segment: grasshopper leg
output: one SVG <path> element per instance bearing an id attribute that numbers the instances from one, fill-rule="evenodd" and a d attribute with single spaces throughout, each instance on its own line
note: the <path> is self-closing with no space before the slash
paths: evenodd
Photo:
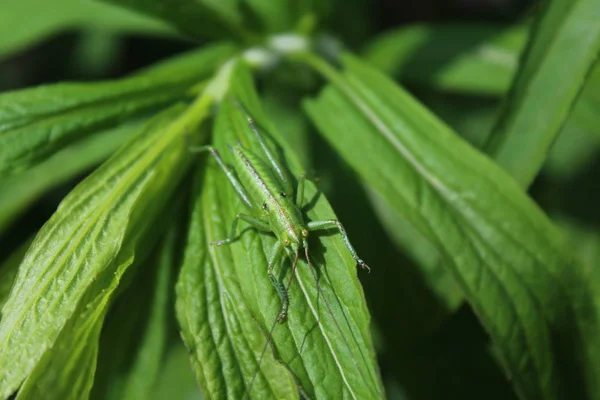
<path id="1" fill-rule="evenodd" d="M 248 208 L 252 209 L 254 208 L 252 204 L 248 195 L 243 186 L 232 171 L 227 166 L 222 159 L 218 151 L 214 147 L 210 146 L 202 146 L 200 147 L 191 147 L 189 151 L 196 152 L 203 152 L 207 151 L 211 153 L 214 158 L 219 166 L 224 172 L 236 191 L 238 195 L 243 202 Z"/>
<path id="2" fill-rule="evenodd" d="M 242 220 L 248 223 L 252 226 L 259 230 L 263 231 L 270 232 L 271 230 L 268 224 L 260 220 L 250 216 L 240 213 L 238 213 L 234 218 L 228 238 L 212 242 L 211 244 L 219 246 L 222 245 L 229 244 L 239 238 L 239 236 L 236 236 L 237 225 L 239 220 Z"/>
<path id="3" fill-rule="evenodd" d="M 313 231 L 331 229 L 338 229 L 339 232 L 347 248 L 358 265 L 370 272 L 370 268 L 368 266 L 363 260 L 359 258 L 356 251 L 350 242 L 347 234 L 342 224 L 337 220 L 331 219 L 333 220 L 315 221 L 308 222 L 307 227 L 309 231 Z"/>
<path id="4" fill-rule="evenodd" d="M 274 287 L 281 301 L 281 306 L 280 311 L 275 321 L 282 323 L 285 319 L 287 315 L 289 303 L 287 292 L 285 287 L 277 278 L 274 273 L 274 266 L 277 265 L 282 258 L 283 252 L 283 247 L 281 243 L 277 241 L 272 250 L 269 258 L 267 271 L 269 279 Z"/>

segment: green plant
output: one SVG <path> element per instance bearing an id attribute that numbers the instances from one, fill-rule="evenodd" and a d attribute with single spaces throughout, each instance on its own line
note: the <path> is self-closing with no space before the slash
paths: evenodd
<path id="1" fill-rule="evenodd" d="M 532 24 L 501 27 L 485 24 L 413 25 L 373 38 L 359 56 L 344 48 L 344 40 L 353 41 L 351 32 L 341 30 L 339 41 L 324 33 L 339 28 L 338 10 L 346 10 L 346 22 L 361 21 L 360 2 L 312 1 L 257 1 L 124 0 L 117 3 L 142 15 L 130 14 L 105 4 L 63 1 L 64 12 L 46 12 L 28 28 L 17 17 L 47 3 L 31 0 L 1 4 L 3 55 L 19 50 L 48 32 L 68 27 L 99 26 L 114 32 L 133 31 L 213 42 L 120 79 L 91 83 L 58 83 L 0 94 L 0 232 L 7 236 L 33 203 L 58 184 L 74 179 L 78 182 L 43 226 L 10 254 L 0 269 L 0 397 L 23 399 L 182 397 L 192 378 L 185 373 L 188 360 L 205 398 L 384 398 L 453 398 L 594 399 L 600 396 L 600 241 L 593 211 L 583 226 L 560 194 L 592 166 L 600 144 L 600 6 L 596 0 L 551 0 L 536 11 Z M 373 325 L 352 259 L 338 234 L 311 238 L 320 290 L 303 260 L 289 289 L 289 320 L 268 332 L 279 311 L 279 299 L 266 274 L 267 256 L 276 238 L 247 229 L 233 245 L 216 248 L 208 243 L 224 238 L 241 204 L 223 174 L 206 157 L 193 155 L 190 147 L 214 143 L 221 148 L 243 134 L 232 108 L 219 106 L 228 97 L 239 101 L 282 152 L 294 177 L 314 169 L 321 178 L 319 185 L 306 184 L 310 220 L 332 219 L 336 212 L 373 273 L 360 275 L 374 320 Z M 391 75 L 414 86 L 420 101 L 401 87 Z M 527 190 L 541 172 L 546 177 L 538 192 Z M 507 93 L 499 113 L 497 99 Z M 291 275 L 284 263 L 281 276 Z"/>

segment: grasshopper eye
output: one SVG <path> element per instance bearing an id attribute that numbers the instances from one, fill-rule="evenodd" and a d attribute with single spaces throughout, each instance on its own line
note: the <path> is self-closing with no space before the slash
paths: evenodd
<path id="1" fill-rule="evenodd" d="M 304 238 L 305 236 L 305 238 L 309 236 L 309 234 L 308 230 L 304 229 L 303 229 L 301 233 Z"/>
<path id="2" fill-rule="evenodd" d="M 290 244 L 290 242 L 287 238 L 283 240 L 284 247 L 285 246 L 289 246 Z"/>

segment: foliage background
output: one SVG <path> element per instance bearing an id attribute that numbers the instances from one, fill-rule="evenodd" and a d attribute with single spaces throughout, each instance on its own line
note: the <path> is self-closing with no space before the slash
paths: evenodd
<path id="1" fill-rule="evenodd" d="M 273 107 L 280 105 L 279 123 L 291 132 L 295 129 L 309 129 L 310 141 L 296 145 L 307 147 L 311 165 L 321 178 L 320 186 L 358 247 L 362 257 L 375 267 L 374 273 L 361 279 L 375 324 L 375 344 L 383 381 L 389 398 L 436 398 L 450 395 L 456 398 L 517 398 L 514 389 L 491 353 L 490 340 L 471 307 L 461 302 L 461 296 L 452 278 L 439 272 L 437 259 L 425 244 L 410 243 L 409 227 L 384 205 L 383 200 L 360 185 L 348 166 L 297 110 L 301 107 L 299 100 L 305 93 L 316 93 L 315 78 L 282 71 L 261 84 L 266 104 Z M 499 67 L 495 75 L 483 79 L 489 86 L 466 87 L 460 79 L 460 55 L 491 41 L 497 41 L 514 63 L 524 43 L 524 31 L 501 36 L 505 27 L 527 23 L 536 8 L 532 1 L 452 1 L 430 0 L 412 4 L 408 2 L 380 1 L 368 4 L 353 0 L 338 9 L 328 25 L 352 50 L 368 56 L 384 70 L 402 81 L 406 87 L 456 131 L 478 147 L 484 144 L 497 116 L 502 112 L 502 99 L 509 87 L 514 70 Z M 199 45 L 178 40 L 170 29 L 162 24 L 122 17 L 120 13 L 102 15 L 96 10 L 79 8 L 75 2 L 64 0 L 64 6 L 48 8 L 44 13 L 45 2 L 26 0 L 0 14 L 0 37 L 22 37 L 8 46 L 0 41 L 0 89 L 4 91 L 41 84 L 68 80 L 87 81 L 118 77 Z M 600 261 L 600 210 L 599 158 L 600 136 L 596 125 L 599 103 L 590 105 L 588 125 L 566 126 L 553 145 L 542 171 L 531 184 L 528 193 L 557 224 L 575 251 L 594 272 Z M 0 261 L 5 259 L 47 221 L 61 200 L 86 174 L 51 188 L 23 214 L 0 232 Z M 429 39 L 401 68 L 385 57 L 395 45 L 388 48 L 382 40 L 380 51 L 371 39 L 402 26 L 410 27 L 402 46 L 419 46 L 421 34 Z M 194 384 L 192 376 L 182 384 L 174 371 L 181 367 L 185 359 L 174 345 L 165 362 L 164 382 L 157 384 L 159 394 L 171 387 L 189 387 L 190 398 L 194 398 Z M 22 21 L 33 6 L 45 17 L 16 25 L 2 21 L 2 17 Z M 178 343 L 173 316 L 164 316 L 170 323 L 170 343 Z M 477 34 L 462 37 L 460 24 L 470 23 Z M 117 304 L 108 321 L 119 321 Z M 454 47 L 443 41 L 455 33 Z M 597 84 L 590 96 L 599 98 Z M 447 65 L 457 65 L 455 76 Z M 439 28 L 442 22 L 457 23 Z"/>

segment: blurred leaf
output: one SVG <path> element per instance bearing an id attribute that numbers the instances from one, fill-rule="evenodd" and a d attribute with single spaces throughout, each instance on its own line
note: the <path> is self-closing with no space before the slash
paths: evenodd
<path id="1" fill-rule="evenodd" d="M 136 359 L 128 378 L 122 398 L 127 399 L 147 399 L 151 394 L 158 375 L 166 344 L 167 330 L 167 317 L 169 302 L 169 287 L 171 283 L 171 272 L 175 258 L 176 242 L 175 244 L 176 233 L 172 228 L 168 233 L 159 255 L 157 273 L 154 291 L 152 295 L 151 314 L 148 319 L 145 334 L 141 337 L 141 341 Z"/>
<path id="2" fill-rule="evenodd" d="M 596 229 L 594 229 L 581 223 L 563 216 L 553 218 L 558 227 L 559 227 L 574 251 L 583 262 L 586 268 L 586 274 L 590 279 L 596 281 L 596 285 L 600 285 L 600 270 L 598 267 L 600 264 L 600 232 Z M 600 292 L 595 292 L 598 298 L 600 304 Z"/>
<path id="3" fill-rule="evenodd" d="M 50 2 L 43 0 L 5 0 L 0 3 L 0 58 L 4 58 L 23 50 L 39 41 L 63 31 L 78 29 L 93 29 L 118 33 L 158 35 L 162 36 L 166 35 L 171 36 L 176 34 L 163 23 L 120 8 L 89 0 L 59 0 Z"/>
<path id="4" fill-rule="evenodd" d="M 600 52 L 600 10 L 596 0 L 557 0 L 545 4 L 532 33 L 526 54 L 507 100 L 505 107 L 486 147 L 495 160 L 512 175 L 524 187 L 528 186 L 540 170 L 550 148 L 565 122 L 578 94 L 581 90 L 592 67 Z"/>
<path id="5" fill-rule="evenodd" d="M 173 400 L 173 394 L 177 392 L 177 400 L 203 400 L 190 364 L 189 356 L 184 347 L 180 342 L 175 345 L 171 346 L 161 366 L 161 370 L 156 384 L 154 390 L 149 398 L 151 400 Z"/>
<path id="6" fill-rule="evenodd" d="M 382 34 L 369 44 L 364 52 L 365 58 L 380 69 L 407 82 L 425 87 L 431 87 L 442 90 L 475 95 L 494 96 L 504 96 L 508 91 L 519 66 L 519 57 L 526 44 L 529 29 L 526 25 L 506 26 L 496 26 L 488 24 L 460 23 L 461 24 L 427 25 L 420 24 L 405 27 Z M 600 64 L 596 64 L 568 120 L 566 130 L 571 124 L 600 136 Z M 488 132 L 480 132 L 480 136 L 484 137 Z"/>
<path id="7" fill-rule="evenodd" d="M 305 59 L 333 82 L 318 99 L 307 103 L 307 109 L 322 133 L 368 184 L 433 244 L 462 287 L 466 297 L 495 343 L 498 354 L 517 390 L 526 399 L 558 399 L 567 394 L 579 398 L 595 398 L 598 391 L 600 349 L 597 344 L 599 311 L 593 305 L 591 284 L 583 275 L 581 266 L 575 262 L 562 238 L 547 218 L 506 173 L 463 141 L 381 73 L 350 57 L 345 58 L 346 73 L 342 76 L 314 57 Z"/>
<path id="8" fill-rule="evenodd" d="M 133 250 L 129 245 L 136 242 L 158 215 L 189 161 L 188 142 L 185 127 L 193 130 L 206 115 L 210 104 L 203 96 L 174 122 L 183 107 L 173 107 L 151 120 L 139 135 L 74 189 L 62 202 L 57 211 L 40 231 L 23 260 L 11 295 L 3 309 L 0 325 L 0 397 L 8 397 L 33 370 L 27 385 L 33 385 L 44 394 L 44 398 L 68 398 L 80 388 L 70 383 L 71 379 L 81 382 L 88 391 L 98 344 L 86 346 L 84 341 L 70 356 L 69 346 L 53 348 L 56 342 L 73 344 L 78 336 L 93 338 L 98 335 L 109 291 L 103 291 L 102 276 L 112 281 L 111 271 L 125 269 L 133 260 Z M 65 366 L 65 380 L 56 380 L 44 373 L 46 362 Z M 80 310 L 86 314 L 84 319 L 73 318 L 82 298 L 91 292 L 93 306 Z M 76 365 L 85 361 L 86 368 L 67 369 L 67 365 Z M 74 323 L 76 328 L 65 330 L 65 325 Z M 61 366 L 53 370 L 60 373 Z"/>
<path id="9" fill-rule="evenodd" d="M 94 0 L 110 3 L 133 10 L 138 13 L 144 14 L 168 23 L 179 31 L 193 38 L 210 38 L 214 39 L 233 38 L 240 38 L 243 34 L 243 19 L 239 8 L 241 0 L 196 0 L 192 1 L 186 0 Z"/>
<path id="10" fill-rule="evenodd" d="M 244 209 L 222 172 L 211 161 L 203 177 L 199 172 L 198 195 L 194 208 L 183 265 L 177 286 L 177 313 L 183 337 L 192 357 L 193 366 L 204 393 L 209 398 L 243 398 L 253 381 L 252 398 L 298 398 L 298 389 L 312 398 L 382 398 L 382 393 L 368 328 L 369 318 L 360 285 L 356 277 L 355 264 L 338 235 L 320 236 L 311 241 L 312 256 L 320 278 L 319 284 L 327 301 L 317 294 L 316 284 L 305 261 L 300 261 L 294 281 L 289 290 L 290 308 L 286 322 L 275 327 L 271 345 L 259 367 L 257 361 L 266 342 L 266 334 L 276 318 L 280 302 L 266 274 L 267 258 L 275 239 L 272 235 L 260 234 L 253 229 L 245 229 L 239 240 L 228 246 L 214 247 L 208 243 L 226 236 L 233 217 Z M 235 105 L 225 101 L 221 106 L 214 130 L 216 148 L 222 149 L 239 139 L 246 149 L 261 154 L 244 117 Z M 292 148 L 287 147 L 265 117 L 247 71 L 238 68 L 232 92 L 243 104 L 261 128 L 282 146 L 292 171 L 298 175 L 301 169 Z M 333 212 L 321 195 L 308 213 L 310 220 L 321 220 L 333 217 Z M 287 283 L 290 264 L 286 262 L 275 269 Z M 314 186 L 307 184 L 306 198 L 311 199 L 316 193 Z M 229 158 L 224 150 L 221 156 Z"/>
<path id="11" fill-rule="evenodd" d="M 285 0 L 244 0 L 242 1 L 258 15 L 267 32 L 274 33 L 290 31 L 294 28 L 295 18 L 294 12 L 296 7 L 300 5 L 304 1 L 296 1 L 292 2 Z"/>
<path id="12" fill-rule="evenodd" d="M 597 158 L 600 153 L 600 136 L 591 135 L 589 131 L 580 129 L 575 124 L 567 123 L 553 144 L 548 154 L 543 171 L 555 181 L 565 181 L 586 169 Z"/>
<path id="13" fill-rule="evenodd" d="M 507 27 L 490 24 L 462 23 L 457 24 L 423 25 L 413 25 L 388 32 L 378 37 L 368 45 L 364 54 L 367 60 L 382 70 L 407 81 L 444 90 L 463 92 L 482 95 L 502 95 L 507 92 L 518 65 L 519 55 L 525 44 L 528 32 L 526 26 Z"/>
<path id="14" fill-rule="evenodd" d="M 67 144 L 85 135 L 114 125 L 133 115 L 142 113 L 173 102 L 185 96 L 188 89 L 193 85 L 206 78 L 235 51 L 231 45 L 217 45 L 195 51 L 146 69 L 131 77 L 118 80 L 99 83 L 62 83 L 0 94 L 0 173 L 8 171 L 21 171 L 44 159 Z"/>
<path id="15" fill-rule="evenodd" d="M 139 124 L 128 124 L 83 139 L 59 151 L 51 157 L 23 173 L 0 177 L 0 232 L 4 230 L 10 223 L 20 216 L 22 212 L 28 209 L 32 203 L 48 190 L 84 172 L 108 157 L 123 143 L 139 130 Z"/>

